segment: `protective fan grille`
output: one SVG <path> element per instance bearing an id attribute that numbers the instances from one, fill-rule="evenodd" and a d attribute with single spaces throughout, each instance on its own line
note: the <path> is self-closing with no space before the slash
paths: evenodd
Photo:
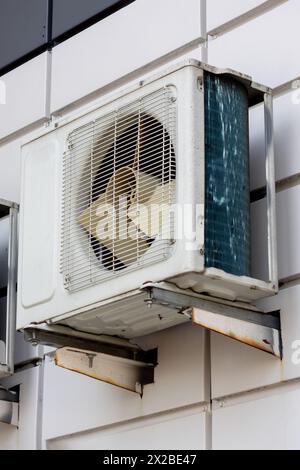
<path id="1" fill-rule="evenodd" d="M 163 260 L 169 256 L 173 230 L 170 206 L 174 201 L 176 170 L 175 146 L 176 130 L 176 101 L 173 87 L 166 87 L 114 111 L 73 131 L 68 137 L 68 148 L 64 155 L 63 186 L 63 220 L 61 268 L 64 278 L 64 287 L 70 291 L 76 291 L 149 264 Z"/>

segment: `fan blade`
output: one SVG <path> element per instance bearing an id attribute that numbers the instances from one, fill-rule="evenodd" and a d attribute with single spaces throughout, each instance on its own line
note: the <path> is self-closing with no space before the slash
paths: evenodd
<path id="1" fill-rule="evenodd" d="M 111 251 L 112 254 L 120 260 L 123 264 L 128 265 L 137 261 L 146 251 L 149 247 L 147 242 L 134 224 L 130 220 L 127 216 L 121 217 L 114 213 L 113 206 L 106 203 L 106 195 L 102 194 L 94 203 L 81 213 L 78 219 L 79 224 L 89 233 Z"/>
<path id="2" fill-rule="evenodd" d="M 163 232 L 163 227 L 169 227 L 170 225 L 169 221 L 170 213 L 170 201 L 172 201 L 173 195 L 175 192 L 175 180 L 164 185 L 156 186 L 153 191 L 147 199 L 144 197 L 139 198 L 136 196 L 133 200 L 128 212 L 128 216 L 132 222 L 136 225 L 138 229 L 145 233 L 148 237 L 152 238 Z"/>
<path id="3" fill-rule="evenodd" d="M 159 177 L 151 175 L 145 172 L 139 171 L 134 171 L 135 177 L 135 187 L 133 192 L 131 196 L 131 203 L 137 202 L 137 200 L 141 203 L 147 202 L 151 197 L 157 187 L 161 184 L 161 180 Z"/>
<path id="4" fill-rule="evenodd" d="M 104 217 L 107 210 L 106 201 L 106 194 L 104 193 L 86 209 L 80 214 L 77 220 L 80 225 L 89 233 L 95 236 L 98 222 Z"/>

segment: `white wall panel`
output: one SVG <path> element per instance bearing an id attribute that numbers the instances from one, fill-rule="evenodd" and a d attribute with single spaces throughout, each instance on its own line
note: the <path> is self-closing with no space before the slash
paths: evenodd
<path id="1" fill-rule="evenodd" d="M 297 391 L 288 392 L 283 389 L 279 389 L 277 394 L 261 399 L 247 402 L 234 406 L 214 411 L 213 416 L 213 449 L 240 450 L 296 450 L 300 449 L 300 438 L 299 429 L 300 411 L 299 407 L 300 393 L 300 385 Z"/>
<path id="2" fill-rule="evenodd" d="M 291 288 L 282 290 L 276 303 L 281 308 L 281 322 L 283 346 L 284 364 L 283 376 L 285 380 L 292 379 L 300 377 L 300 353 L 299 355 L 300 347 L 300 317 L 299 313 L 300 297 L 300 285 Z M 275 299 L 271 301 L 274 303 Z"/>
<path id="3" fill-rule="evenodd" d="M 212 393 L 214 398 L 237 393 L 259 387 L 269 385 L 281 381 L 282 375 L 282 364 L 280 360 L 268 354 L 218 334 L 212 334 Z"/>
<path id="4" fill-rule="evenodd" d="M 175 450 L 179 449 L 186 450 L 201 450 L 204 439 L 204 415 L 196 412 L 182 416 L 180 412 L 176 417 L 176 412 L 154 419 L 145 419 L 137 421 L 131 424 L 115 426 L 109 429 L 99 430 L 94 430 L 82 434 L 63 437 L 47 442 L 47 450 L 100 450 L 98 449 L 108 450 L 140 449 Z"/>
<path id="5" fill-rule="evenodd" d="M 300 75 L 300 64 L 298 58 L 298 46 L 300 38 L 300 32 L 298 22 L 300 11 L 300 4 L 298 0 L 290 0 L 271 11 L 209 43 L 209 63 L 217 66 L 233 68 L 250 75 L 257 81 L 272 87 L 279 85 Z"/>
<path id="6" fill-rule="evenodd" d="M 17 439 L 18 433 L 17 428 L 12 426 L 1 423 L 0 424 L 0 450 L 17 450 Z"/>
<path id="7" fill-rule="evenodd" d="M 20 401 L 19 416 L 18 439 L 18 448 L 28 450 L 36 448 L 38 438 L 37 434 L 38 410 L 39 405 L 38 392 L 39 376 L 40 368 L 36 367 L 15 375 L 12 379 L 12 382 L 20 383 Z"/>
<path id="8" fill-rule="evenodd" d="M 16 140 L 10 143 L 2 145 L 0 143 L 0 169 L 1 167 L 0 175 L 0 198 L 2 198 L 16 202 L 19 202 L 20 198 L 21 161 L 20 140 Z M 0 106 L 0 114 L 1 112 L 1 104 Z"/>
<path id="9" fill-rule="evenodd" d="M 100 88 L 171 51 L 200 36 L 201 32 L 200 23 L 200 0 L 189 0 L 188 8 L 186 0 L 142 0 L 138 0 L 53 49 L 52 84 L 52 112 Z"/>
<path id="10" fill-rule="evenodd" d="M 300 160 L 299 155 L 300 135 L 299 131 L 300 121 L 300 104 L 296 104 L 295 98 L 292 92 L 283 95 L 274 99 L 274 124 L 275 146 L 275 161 L 276 179 L 280 180 L 300 172 Z M 250 115 L 250 139 L 251 161 L 251 184 L 252 188 L 257 188 L 265 185 L 264 134 L 264 124 L 263 107 L 259 106 L 251 110 Z"/>
<path id="11" fill-rule="evenodd" d="M 6 104 L 0 104 L 0 140 L 8 135 L 41 119 L 45 118 L 46 96 L 47 53 L 44 53 L 8 73 L 0 78 L 5 83 L 6 93 Z"/>
<path id="12" fill-rule="evenodd" d="M 225 0 L 207 0 L 207 30 L 210 31 L 215 28 L 235 18 L 260 5 L 264 3 L 264 0 Z"/>
<path id="13" fill-rule="evenodd" d="M 143 398 L 138 395 L 63 369 L 56 367 L 52 362 L 47 364 L 45 370 L 45 398 L 44 433 L 46 439 L 107 425 L 163 411 L 201 402 L 204 398 L 203 385 L 203 331 L 199 328 L 188 324 L 153 335 L 142 341 L 144 347 L 148 349 L 158 347 L 158 365 L 155 371 L 155 383 L 145 386 Z M 64 385 L 61 387 L 56 387 L 59 383 Z"/>
<path id="14" fill-rule="evenodd" d="M 293 93 L 289 93 L 274 99 L 274 115 L 275 137 L 276 165 L 276 174 L 277 180 L 283 179 L 296 173 L 300 172 L 300 160 L 299 156 L 300 136 L 299 130 L 300 126 L 300 103 L 296 103 Z M 299 90 L 297 93 L 297 97 L 299 97 Z"/>
<path id="15" fill-rule="evenodd" d="M 300 341 L 300 317 L 299 313 L 300 297 L 300 286 L 296 284 L 296 286 L 281 290 L 278 296 L 274 298 L 266 299 L 259 304 L 266 309 L 270 310 L 281 309 L 281 326 L 282 330 L 283 352 L 282 381 L 300 377 L 300 352 L 300 346 L 294 343 Z M 296 357 L 293 356 L 296 352 Z"/>
<path id="16" fill-rule="evenodd" d="M 278 262 L 279 280 L 300 273 L 300 254 L 299 245 L 300 219 L 298 216 L 300 209 L 300 186 L 296 186 L 282 192 L 277 193 L 277 232 L 278 254 Z M 251 212 L 252 234 L 252 254 L 253 262 L 252 269 L 254 275 L 266 279 L 267 273 L 267 264 L 266 213 L 266 199 L 253 203 Z"/>
<path id="17" fill-rule="evenodd" d="M 281 310 L 281 322 L 283 349 L 283 360 L 281 361 L 273 357 L 237 342 L 216 334 L 212 335 L 212 374 L 213 396 L 217 397 L 249 390 L 260 387 L 300 377 L 300 317 L 299 313 L 300 297 L 300 285 L 281 290 L 278 296 L 270 298 L 260 302 L 260 306 L 266 311 Z"/>
<path id="18" fill-rule="evenodd" d="M 300 186 L 295 187 L 277 194 L 277 226 L 278 248 L 279 278 L 282 279 L 295 274 L 300 273 L 300 252 L 299 247 L 300 219 L 299 215 L 300 209 Z"/>
<path id="19" fill-rule="evenodd" d="M 38 393 L 39 389 L 40 367 L 35 367 L 15 374 L 11 377 L 7 378 L 2 381 L 3 387 L 10 388 L 20 385 L 19 425 L 17 432 L 17 446 L 18 450 L 35 450 L 37 445 L 38 438 L 37 433 L 38 429 L 37 425 L 38 421 L 38 412 L 40 404 Z M 1 441 L 1 435 L 0 437 L 0 443 Z"/>

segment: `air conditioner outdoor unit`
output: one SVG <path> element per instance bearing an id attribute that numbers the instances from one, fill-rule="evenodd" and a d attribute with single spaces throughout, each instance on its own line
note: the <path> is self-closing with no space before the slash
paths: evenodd
<path id="1" fill-rule="evenodd" d="M 18 329 L 42 323 L 64 325 L 83 332 L 112 335 L 127 338 L 136 337 L 186 321 L 183 315 L 170 315 L 162 305 L 158 308 L 147 309 L 145 286 L 161 285 L 165 290 L 187 292 L 223 303 L 245 304 L 276 293 L 277 285 L 274 197 L 275 192 L 272 147 L 272 97 L 269 89 L 253 83 L 249 77 L 229 70 L 220 70 L 190 59 L 134 86 L 103 98 L 93 107 L 56 121 L 25 144 L 22 151 L 22 195 L 21 202 L 18 295 Z M 248 107 L 265 101 L 267 146 L 266 154 L 268 215 L 269 280 L 251 278 L 250 255 L 250 208 Z"/>

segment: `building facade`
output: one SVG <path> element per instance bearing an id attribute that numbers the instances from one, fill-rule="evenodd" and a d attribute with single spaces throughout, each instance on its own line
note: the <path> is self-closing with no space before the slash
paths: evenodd
<path id="1" fill-rule="evenodd" d="M 64 10 L 57 10 L 50 26 L 48 19 L 49 3 L 36 19 L 39 39 L 31 37 L 27 47 L 1 56 L 0 99 L 0 197 L 18 203 L 20 199 L 21 145 L 31 134 L 48 123 L 88 104 L 93 104 L 104 95 L 125 87 L 185 58 L 194 58 L 215 66 L 235 69 L 274 89 L 274 110 L 277 194 L 277 226 L 280 291 L 278 295 L 259 304 L 267 311 L 280 310 L 283 347 L 283 361 L 277 358 L 238 342 L 189 324 L 177 327 L 139 339 L 139 344 L 147 349 L 158 348 L 158 365 L 155 371 L 155 383 L 145 386 L 143 398 L 138 395 L 57 367 L 49 350 L 24 343 L 19 332 L 16 344 L 16 374 L 0 382 L 6 389 L 20 385 L 19 427 L 0 423 L 0 449 L 300 449 L 300 439 L 298 430 L 300 391 L 300 318 L 300 251 L 299 247 L 300 161 L 298 150 L 300 142 L 300 62 L 298 56 L 300 6 L 298 0 L 136 0 L 122 5 L 116 2 L 81 2 L 87 4 L 85 12 L 74 12 L 74 22 L 64 23 Z M 265 186 L 262 156 L 264 152 L 263 106 L 256 106 L 250 113 L 251 187 L 253 191 Z M 252 244 L 254 272 L 262 276 L 266 257 L 265 198 L 252 204 Z M 5 220 L 0 226 L 0 242 L 5 251 L 7 227 Z M 99 12 L 99 3 L 106 6 Z M 66 10 L 73 7 L 64 2 Z M 43 34 L 40 24 L 45 26 Z"/>

